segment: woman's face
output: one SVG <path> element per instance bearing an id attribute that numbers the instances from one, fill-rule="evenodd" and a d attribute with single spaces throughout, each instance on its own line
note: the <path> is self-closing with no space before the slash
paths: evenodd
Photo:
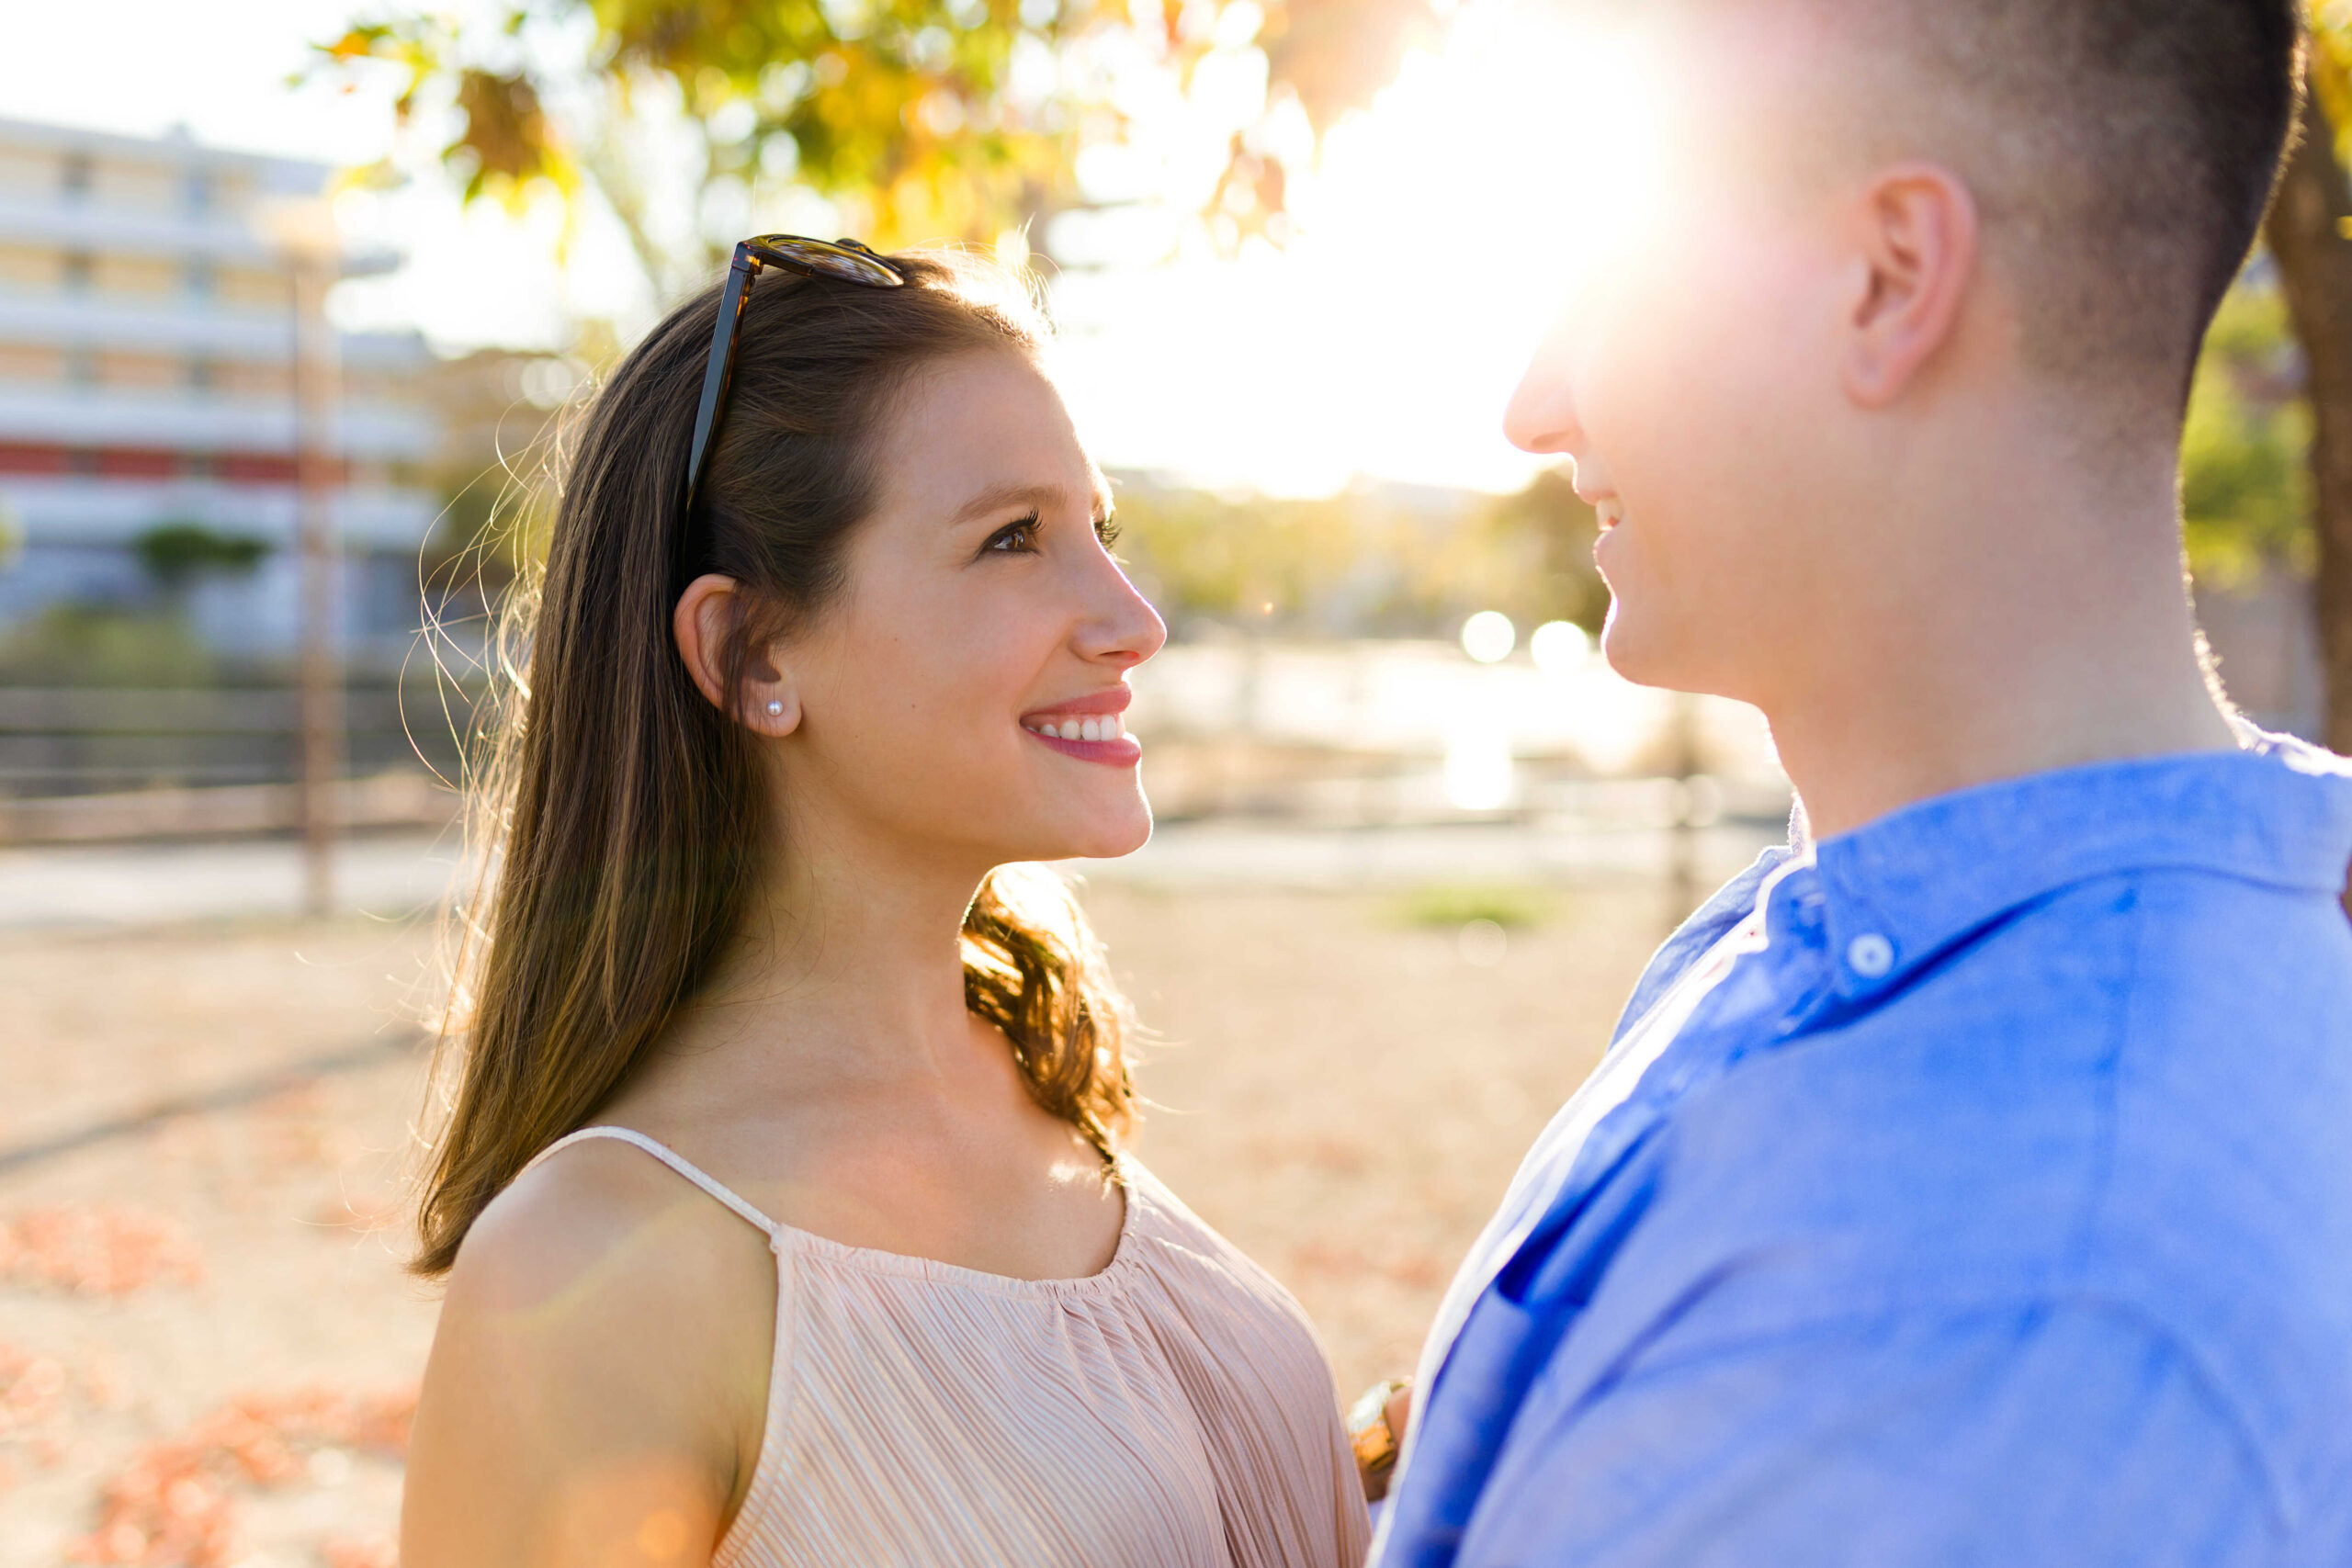
<path id="1" fill-rule="evenodd" d="M 1125 674 L 1165 644 L 1166 627 L 1112 557 L 1102 536 L 1112 505 L 1106 483 L 1082 449 L 1057 389 L 1025 355 L 1009 349 L 960 355 L 917 375 L 880 441 L 878 507 L 847 542 L 843 590 L 806 628 L 775 647 L 775 665 L 790 682 L 798 719 L 781 745 L 788 821 L 837 823 L 879 848 L 978 864 L 1127 854 L 1148 840 L 1151 817 L 1139 781 L 1140 745 L 1125 735 Z"/>

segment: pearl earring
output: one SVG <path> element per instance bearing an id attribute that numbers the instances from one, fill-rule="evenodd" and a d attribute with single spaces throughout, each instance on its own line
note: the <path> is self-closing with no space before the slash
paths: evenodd
<path id="1" fill-rule="evenodd" d="M 770 717 L 780 717 L 784 711 L 784 704 L 779 700 L 771 700 L 766 705 L 766 712 Z"/>

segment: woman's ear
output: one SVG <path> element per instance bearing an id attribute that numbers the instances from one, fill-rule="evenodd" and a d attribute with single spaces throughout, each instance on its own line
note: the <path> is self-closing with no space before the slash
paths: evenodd
<path id="1" fill-rule="evenodd" d="M 1980 267 L 1980 220 L 1973 195 L 1961 178 L 1936 164 L 1910 164 L 1885 171 L 1862 196 L 1854 211 L 1863 281 L 1848 322 L 1843 381 L 1849 397 L 1864 408 L 1885 408 L 1896 400 L 1952 334 Z"/>
<path id="2" fill-rule="evenodd" d="M 741 623 L 741 590 L 733 579 L 708 573 L 694 581 L 681 596 L 673 616 L 673 637 L 682 660 L 704 698 L 723 711 L 729 708 L 725 666 L 729 646 Z M 747 649 L 738 699 L 741 709 L 731 716 L 758 733 L 776 738 L 792 732 L 798 725 L 800 710 L 796 685 L 774 658 L 773 649 Z"/>

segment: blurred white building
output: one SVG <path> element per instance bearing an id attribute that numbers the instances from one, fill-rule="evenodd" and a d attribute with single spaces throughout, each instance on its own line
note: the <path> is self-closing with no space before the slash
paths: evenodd
<path id="1" fill-rule="evenodd" d="M 320 195 L 331 172 L 326 165 L 202 148 L 182 134 L 145 140 L 0 118 L 0 521 L 16 547 L 0 558 L 0 627 L 60 601 L 138 603 L 151 594 L 137 542 L 153 529 L 182 524 L 268 547 L 251 572 L 208 577 L 192 591 L 188 608 L 201 635 L 225 653 L 271 655 L 294 645 L 298 600 L 291 278 L 266 231 L 273 206 Z M 345 631 L 356 653 L 403 643 L 417 616 L 416 555 L 438 506 L 420 479 L 438 439 L 435 420 L 420 399 L 431 355 L 417 335 L 342 335 L 336 517 L 346 549 Z M 389 268 L 392 255 L 346 255 L 345 274 Z"/>

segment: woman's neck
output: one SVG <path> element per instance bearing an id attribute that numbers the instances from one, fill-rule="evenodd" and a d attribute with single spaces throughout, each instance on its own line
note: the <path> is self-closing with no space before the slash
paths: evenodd
<path id="1" fill-rule="evenodd" d="M 777 870 L 759 886 L 717 971 L 673 1027 L 662 1055 L 674 1062 L 724 1055 L 707 1064 L 742 1092 L 756 1095 L 766 1086 L 798 1098 L 822 1083 L 875 1087 L 957 1080 L 969 1074 L 972 1034 L 965 997 L 960 936 L 963 918 L 982 873 L 845 840 L 846 835 L 803 833 L 769 861 Z"/>

